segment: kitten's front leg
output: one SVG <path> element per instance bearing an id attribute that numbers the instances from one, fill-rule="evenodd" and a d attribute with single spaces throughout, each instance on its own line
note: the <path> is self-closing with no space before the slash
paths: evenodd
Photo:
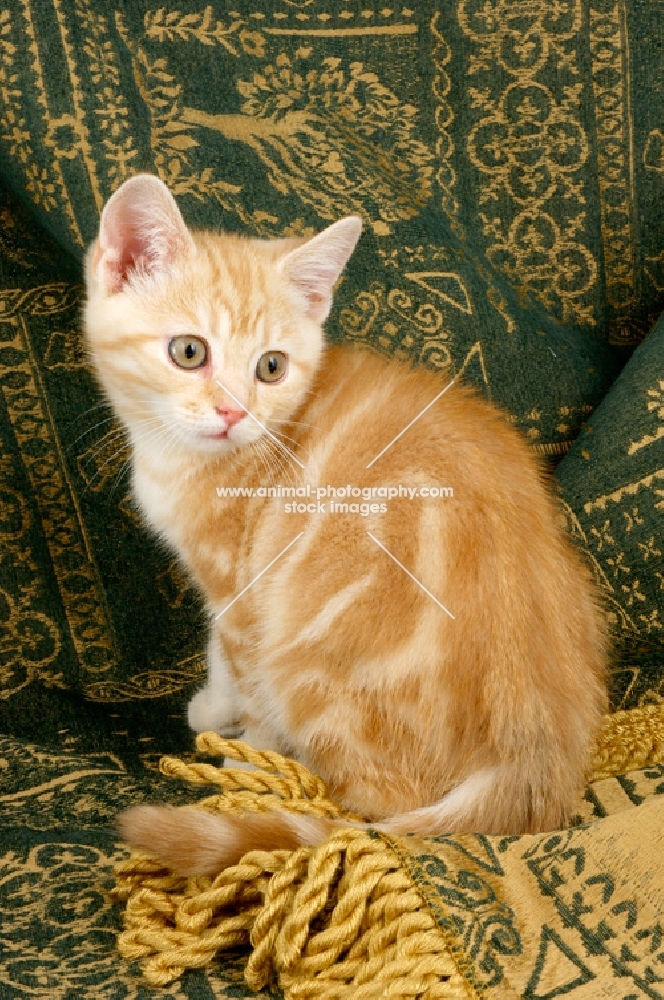
<path id="1" fill-rule="evenodd" d="M 285 756 L 294 756 L 293 752 L 284 742 L 273 728 L 264 720 L 260 723 L 250 715 L 245 717 L 246 727 L 242 735 L 242 741 L 254 749 L 264 751 L 273 751 Z M 243 770 L 255 770 L 255 765 L 247 762 L 231 760 L 227 758 L 225 762 L 226 767 Z"/>
<path id="2" fill-rule="evenodd" d="M 190 727 L 196 732 L 212 731 L 227 737 L 236 737 L 242 732 L 241 715 L 231 669 L 218 635 L 213 631 L 210 636 L 207 652 L 207 667 L 208 673 L 207 684 L 195 694 L 188 705 L 187 716 Z"/>

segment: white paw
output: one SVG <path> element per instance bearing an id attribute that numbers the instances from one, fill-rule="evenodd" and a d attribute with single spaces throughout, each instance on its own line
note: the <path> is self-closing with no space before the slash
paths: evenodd
<path id="1" fill-rule="evenodd" d="M 202 732 L 211 731 L 227 737 L 237 736 L 242 730 L 242 725 L 238 717 L 237 709 L 231 699 L 212 691 L 207 685 L 196 693 L 189 703 L 187 711 L 187 717 L 190 727 L 196 732 Z"/>

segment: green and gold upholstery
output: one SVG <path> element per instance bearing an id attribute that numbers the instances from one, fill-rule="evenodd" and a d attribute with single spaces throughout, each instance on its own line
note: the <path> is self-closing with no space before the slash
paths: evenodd
<path id="1" fill-rule="evenodd" d="M 123 911 L 110 898 L 113 864 L 127 857 L 111 825 L 119 807 L 150 799 L 186 803 L 206 790 L 161 777 L 157 764 L 164 753 L 191 763 L 195 751 L 183 708 L 204 675 L 205 617 L 178 564 L 145 533 L 128 493 L 126 445 L 90 374 L 81 338 L 82 260 L 106 199 L 131 174 L 154 171 L 170 186 L 190 224 L 265 236 L 314 233 L 346 213 L 362 214 L 366 232 L 337 293 L 328 335 L 462 375 L 506 409 L 557 478 L 568 527 L 595 567 L 615 641 L 611 681 L 614 710 L 660 705 L 664 654 L 664 325 L 656 325 L 664 303 L 664 4 L 659 0 L 428 0 L 417 3 L 320 1 L 8 0 L 0 9 L 0 815 L 0 1000 L 246 996 L 246 951 L 225 953 L 209 967 L 156 988 L 115 947 Z M 588 791 L 581 830 L 520 842 L 461 838 L 387 846 L 387 868 L 419 894 L 415 909 L 454 975 L 428 978 L 419 997 L 663 997 L 658 921 L 662 922 L 662 879 L 655 834 L 663 779 L 653 732 L 625 722 L 623 776 L 607 777 Z M 338 971 L 335 997 L 383 995 L 353 979 Z M 260 986 L 264 996 L 297 990 L 286 968 Z M 332 997 L 333 972 L 323 977 L 297 995 Z M 413 995 L 412 976 L 399 995 Z"/>

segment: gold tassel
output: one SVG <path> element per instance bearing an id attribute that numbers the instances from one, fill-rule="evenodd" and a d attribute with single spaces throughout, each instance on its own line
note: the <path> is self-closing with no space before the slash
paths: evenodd
<path id="1" fill-rule="evenodd" d="M 652 704 L 605 716 L 603 725 L 597 740 L 592 765 L 591 782 L 641 769 L 654 763 L 664 761 L 664 705 Z"/>
<path id="2" fill-rule="evenodd" d="M 204 968 L 219 951 L 243 945 L 252 945 L 244 977 L 254 991 L 276 978 L 288 1000 L 375 1000 L 388 992 L 392 1000 L 472 1000 L 474 992 L 459 970 L 460 960 L 401 863 L 399 853 L 387 837 L 351 827 L 338 830 L 319 846 L 289 851 L 252 852 L 213 879 L 176 877 L 155 860 L 138 854 L 116 867 L 115 899 L 126 903 L 125 929 L 119 936 L 119 950 L 126 959 L 146 959 L 143 972 L 152 985 L 167 985 L 189 968 Z M 279 808 L 326 817 L 356 819 L 327 798 L 324 783 L 300 764 L 274 753 L 256 751 L 245 744 L 206 732 L 196 739 L 198 751 L 253 764 L 257 769 L 250 771 L 163 758 L 161 772 L 197 784 L 217 785 L 222 792 L 197 804 L 200 808 L 239 811 Z M 592 767 L 593 782 L 664 760 L 664 706 L 650 705 L 608 716 L 598 737 Z"/>

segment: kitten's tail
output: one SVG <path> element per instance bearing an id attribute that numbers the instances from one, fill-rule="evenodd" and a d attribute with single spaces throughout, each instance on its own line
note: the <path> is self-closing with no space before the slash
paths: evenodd
<path id="1" fill-rule="evenodd" d="M 212 812 L 197 808 L 143 805 L 128 809 L 118 817 L 118 827 L 124 840 L 164 862 L 173 871 L 188 876 L 215 875 L 237 862 L 251 850 L 271 851 L 281 849 L 293 850 L 304 845 L 316 845 L 324 841 L 329 834 L 340 827 L 349 825 L 348 821 L 335 821 L 320 817 L 300 815 L 281 810 L 234 815 Z"/>
<path id="2" fill-rule="evenodd" d="M 507 835 L 536 832 L 561 828 L 568 818 L 559 798 L 549 787 L 537 794 L 531 784 L 498 768 L 488 767 L 472 774 L 437 803 L 375 823 L 362 824 L 292 813 L 282 810 L 236 815 L 209 812 L 202 809 L 165 806 L 137 806 L 126 811 L 119 818 L 120 833 L 128 843 L 157 857 L 174 871 L 184 875 L 215 875 L 238 862 L 249 850 L 294 850 L 301 846 L 317 846 L 338 828 L 352 826 L 375 829 L 390 834 L 414 833 L 424 837 L 463 832 Z"/>

